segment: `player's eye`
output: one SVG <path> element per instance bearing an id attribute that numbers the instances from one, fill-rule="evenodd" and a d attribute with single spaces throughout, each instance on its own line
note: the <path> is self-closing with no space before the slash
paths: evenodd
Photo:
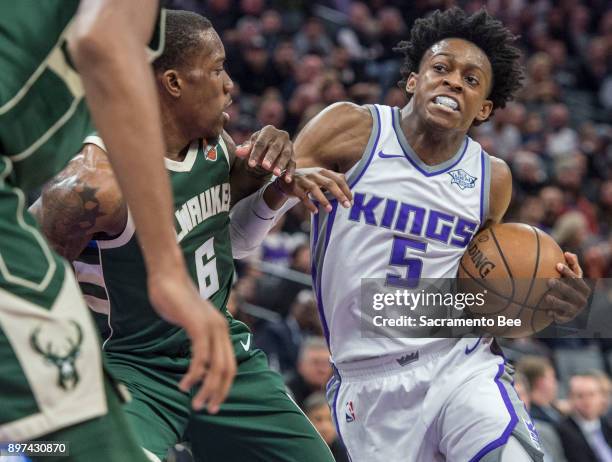
<path id="1" fill-rule="evenodd" d="M 474 86 L 478 85 L 479 83 L 478 79 L 476 77 L 472 76 L 467 76 L 466 79 L 469 85 Z"/>
<path id="2" fill-rule="evenodd" d="M 442 64 L 434 64 L 433 68 L 438 72 L 444 72 L 446 70 L 446 66 L 445 66 Z"/>

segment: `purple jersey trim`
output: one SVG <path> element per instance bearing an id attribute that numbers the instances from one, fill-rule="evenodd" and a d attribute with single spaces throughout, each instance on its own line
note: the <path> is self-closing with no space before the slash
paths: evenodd
<path id="1" fill-rule="evenodd" d="M 382 129 L 381 124 L 379 111 L 376 105 L 373 106 L 376 112 L 377 120 L 377 127 L 373 127 L 378 130 L 377 131 L 376 137 L 371 149 L 368 159 L 364 167 L 357 177 L 349 186 L 350 190 L 354 187 L 362 177 L 368 168 L 371 162 L 377 147 Z"/>
<path id="2" fill-rule="evenodd" d="M 480 203 L 480 227 L 482 228 L 484 224 L 484 204 L 485 178 L 485 159 L 483 150 L 481 149 L 481 180 Z"/>
<path id="3" fill-rule="evenodd" d="M 335 391 L 333 403 L 333 409 L 334 421 L 337 433 L 341 443 L 344 448 L 349 459 L 349 461 L 353 461 L 350 455 L 347 447 L 341 434 L 340 428 L 337 411 L 337 402 L 340 391 L 340 389 L 342 382 L 340 374 L 336 367 L 332 364 L 333 369 L 334 371 L 334 375 L 337 379 L 338 383 Z"/>
<path id="4" fill-rule="evenodd" d="M 462 152 L 458 159 L 451 165 L 441 170 L 428 172 L 424 170 L 412 159 L 410 155 L 405 149 L 402 143 L 397 132 L 395 121 L 395 111 L 392 110 L 392 125 L 401 148 L 407 160 L 420 172 L 425 176 L 429 177 L 441 174 L 446 172 L 450 170 L 458 164 L 463 158 L 469 144 L 469 139 L 467 135 L 464 143 L 464 147 Z"/>
<path id="5" fill-rule="evenodd" d="M 469 462 L 478 462 L 487 454 L 496 449 L 506 444 L 518 421 L 518 417 L 516 413 L 506 390 L 500 379 L 504 372 L 505 360 L 504 363 L 500 364 L 494 380 L 498 387 L 507 410 L 510 415 L 510 421 L 502 434 L 499 438 L 488 444 L 477 453 Z"/>
<path id="6" fill-rule="evenodd" d="M 321 274 L 317 274 L 316 271 L 315 266 L 313 266 L 313 277 L 315 281 L 315 286 L 317 301 L 317 305 L 326 341 L 329 347 L 331 346 L 330 341 L 329 330 L 325 315 L 322 299 L 321 278 Z M 329 214 L 326 226 L 326 230 L 324 246 L 321 258 L 320 266 L 322 272 L 325 254 L 330 238 L 331 232 L 337 209 L 338 204 L 337 200 L 331 200 L 332 210 Z M 317 222 L 317 228 L 318 226 L 318 220 Z"/>

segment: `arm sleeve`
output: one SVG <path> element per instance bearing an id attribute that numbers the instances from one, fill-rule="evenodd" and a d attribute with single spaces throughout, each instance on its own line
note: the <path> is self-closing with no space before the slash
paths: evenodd
<path id="1" fill-rule="evenodd" d="M 299 202 L 298 198 L 290 197 L 280 209 L 276 210 L 272 210 L 266 203 L 262 195 L 270 184 L 270 182 L 259 190 L 236 203 L 230 212 L 230 233 L 233 255 L 234 258 L 239 259 L 245 258 L 254 252 L 263 241 L 270 230 L 286 212 Z"/>

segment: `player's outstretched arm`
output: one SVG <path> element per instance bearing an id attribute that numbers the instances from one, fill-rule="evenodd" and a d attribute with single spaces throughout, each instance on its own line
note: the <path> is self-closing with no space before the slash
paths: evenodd
<path id="1" fill-rule="evenodd" d="M 345 173 L 360 160 L 368 141 L 373 124 L 372 118 L 369 110 L 365 107 L 346 102 L 341 102 L 329 106 L 311 120 L 301 131 L 297 136 L 294 143 L 294 150 L 298 168 L 309 167 L 322 167 L 340 173 Z"/>
<path id="2" fill-rule="evenodd" d="M 172 202 L 169 181 L 163 165 L 164 148 L 158 102 L 151 68 L 147 62 L 145 47 L 150 38 L 157 11 L 157 0 L 126 1 L 122 0 L 82 0 L 75 20 L 73 32 L 69 40 L 69 50 L 83 81 L 87 102 L 98 130 L 107 144 L 110 159 L 120 187 L 133 215 L 147 268 L 149 298 L 159 314 L 167 320 L 184 328 L 192 341 L 192 361 L 188 372 L 181 383 L 182 389 L 188 389 L 206 376 L 206 382 L 194 400 L 194 405 L 200 407 L 207 402 L 210 412 L 215 412 L 227 394 L 236 371 L 235 359 L 229 338 L 227 323 L 208 301 L 202 300 L 187 272 L 182 254 L 176 241 L 172 217 Z"/>
<path id="3" fill-rule="evenodd" d="M 127 221 L 127 208 L 107 157 L 99 147 L 87 143 L 80 154 L 69 163 L 67 167 L 46 184 L 39 199 L 31 206 L 30 210 L 40 225 L 44 234 L 55 250 L 69 261 L 75 260 L 94 236 L 100 232 L 111 236 L 121 234 Z"/>

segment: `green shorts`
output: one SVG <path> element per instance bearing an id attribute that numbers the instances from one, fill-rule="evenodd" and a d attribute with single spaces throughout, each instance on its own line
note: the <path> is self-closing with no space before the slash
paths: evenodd
<path id="1" fill-rule="evenodd" d="M 204 411 L 196 412 L 191 410 L 191 398 L 198 389 L 186 394 L 176 387 L 189 365 L 189 359 L 164 357 L 145 358 L 115 353 L 107 354 L 107 363 L 113 375 L 127 386 L 133 399 L 125 408 L 128 419 L 142 446 L 163 460 L 168 450 L 181 440 L 190 440 L 196 461 L 203 462 L 215 461 L 284 462 L 333 462 L 334 458 L 326 444 L 307 418 L 287 394 L 281 376 L 268 368 L 266 355 L 259 350 L 250 350 L 250 334 L 236 323 L 232 327 L 234 346 L 238 354 L 238 371 L 229 395 L 218 414 L 211 415 Z M 236 330 L 243 330 L 237 335 Z"/>
<path id="2" fill-rule="evenodd" d="M 0 175 L 0 293 L 0 443 L 32 441 L 68 441 L 70 455 L 66 457 L 44 457 L 45 462 L 56 460 L 77 462 L 104 461 L 147 461 L 146 456 L 131 434 L 120 408 L 119 400 L 108 379 L 104 378 L 98 334 L 71 270 L 65 261 L 52 251 L 42 236 L 33 217 L 25 210 L 25 199 L 22 191 L 5 183 Z M 9 164 L 0 155 L 0 171 Z"/>

